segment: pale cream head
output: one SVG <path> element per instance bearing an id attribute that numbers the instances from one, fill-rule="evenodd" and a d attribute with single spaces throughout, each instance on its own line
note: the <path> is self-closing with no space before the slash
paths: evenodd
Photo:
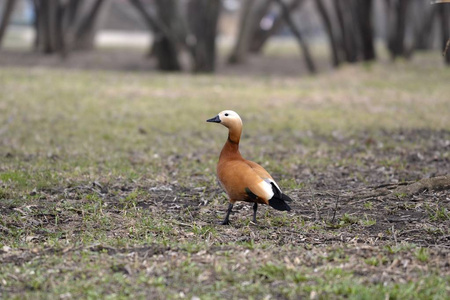
<path id="1" fill-rule="evenodd" d="M 242 128 L 242 121 L 239 115 L 235 112 L 231 110 L 224 110 L 218 114 L 218 116 L 220 120 L 220 124 L 221 124 L 228 128 Z"/>

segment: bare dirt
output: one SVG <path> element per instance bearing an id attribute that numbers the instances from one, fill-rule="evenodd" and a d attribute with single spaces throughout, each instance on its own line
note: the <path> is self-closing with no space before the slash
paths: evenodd
<path id="1" fill-rule="evenodd" d="M 407 242 L 426 247 L 439 247 L 446 251 L 450 248 L 450 237 L 447 232 L 450 225 L 450 190 L 429 190 L 425 188 L 419 192 L 411 195 L 399 193 L 397 188 L 410 185 L 420 179 L 446 175 L 450 167 L 449 153 L 450 149 L 450 131 L 427 132 L 422 130 L 416 131 L 385 132 L 395 141 L 416 141 L 417 147 L 412 149 L 397 147 L 392 149 L 380 148 L 376 146 L 377 141 L 367 137 L 364 144 L 354 147 L 353 153 L 347 151 L 335 154 L 335 158 L 345 159 L 363 152 L 360 165 L 340 166 L 338 162 L 318 171 L 305 166 L 298 166 L 289 171 L 294 178 L 305 183 L 305 188 L 285 190 L 293 199 L 290 217 L 297 217 L 312 224 L 320 224 L 325 227 L 322 231 L 304 232 L 300 229 L 293 230 L 288 221 L 275 225 L 280 233 L 278 239 L 280 244 L 326 244 L 356 239 L 361 242 L 383 243 L 383 241 Z M 40 199 L 46 200 L 46 205 L 30 205 L 24 213 L 29 216 L 26 222 L 39 223 L 49 230 L 58 218 L 58 227 L 79 227 L 82 221 L 82 211 L 74 209 L 78 216 L 71 211 L 46 211 L 51 200 L 57 202 L 62 198 L 66 201 L 79 204 L 86 200 L 86 195 L 95 193 L 105 202 L 103 210 L 111 214 L 121 214 L 126 207 L 122 200 L 133 192 L 140 191 L 146 195 L 136 198 L 136 206 L 145 210 L 164 213 L 174 220 L 182 223 L 186 221 L 187 210 L 192 221 L 198 221 L 203 224 L 216 225 L 225 212 L 226 204 L 213 202 L 222 192 L 218 186 L 211 186 L 192 188 L 171 184 L 155 186 L 146 182 L 124 183 L 118 182 L 112 183 L 89 183 L 81 185 L 57 187 L 33 192 Z M 241 226 L 239 222 L 233 222 L 233 219 L 245 220 L 250 219 L 251 209 L 250 205 L 238 203 L 235 207 L 231 216 L 232 226 Z M 12 205 L 0 206 L 1 215 L 6 215 L 20 209 Z M 328 143 L 353 143 L 352 140 L 335 139 Z M 48 231 L 34 232 L 36 240 L 44 237 Z M 236 235 L 231 238 L 238 241 L 249 237 Z M 17 224 L 6 225 L 26 228 L 27 224 Z M 258 228 L 273 225 L 257 224 Z M 387 166 L 383 161 L 395 161 Z M 423 170 L 433 170 L 427 174 Z"/>

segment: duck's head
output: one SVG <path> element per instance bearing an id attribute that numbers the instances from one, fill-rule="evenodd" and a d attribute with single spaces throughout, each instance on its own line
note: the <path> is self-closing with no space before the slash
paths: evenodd
<path id="1" fill-rule="evenodd" d="M 219 123 L 230 129 L 233 128 L 237 128 L 241 129 L 242 127 L 242 121 L 239 115 L 235 112 L 231 110 L 225 110 L 221 112 L 216 116 L 210 119 L 206 120 L 208 122 L 212 122 Z"/>

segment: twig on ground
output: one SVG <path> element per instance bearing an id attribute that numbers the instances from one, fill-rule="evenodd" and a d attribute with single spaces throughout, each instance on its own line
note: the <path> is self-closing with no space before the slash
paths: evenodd
<path id="1" fill-rule="evenodd" d="M 392 229 L 391 229 L 395 243 L 395 246 L 399 245 L 398 244 L 396 233 L 396 231 L 394 225 L 392 225 Z"/>
<path id="2" fill-rule="evenodd" d="M 366 200 L 370 198 L 375 198 L 383 196 L 394 195 L 412 196 L 413 195 L 418 194 L 424 191 L 435 191 L 446 190 L 450 189 L 450 175 L 441 176 L 430 178 L 422 179 L 416 182 L 411 183 L 411 182 L 406 183 L 379 185 L 380 186 L 371 187 L 376 190 L 369 190 L 368 192 L 361 195 L 354 195 L 353 197 L 354 199 L 359 200 Z M 397 188 L 388 188 L 395 186 Z M 355 194 L 361 191 L 355 191 Z"/>
<path id="3" fill-rule="evenodd" d="M 395 193 L 402 194 L 409 196 L 420 193 L 427 190 L 430 191 L 434 191 L 445 190 L 450 189 L 450 175 L 441 176 L 430 178 L 422 179 L 418 181 L 411 184 L 405 186 L 401 186 L 392 191 Z"/>
<path id="4" fill-rule="evenodd" d="M 312 200 L 314 208 L 315 214 L 315 221 L 319 221 L 320 219 L 320 213 L 318 207 L 318 203 L 317 205 L 316 198 L 313 196 L 315 195 L 312 190 L 313 189 L 310 189 Z"/>
<path id="5" fill-rule="evenodd" d="M 332 218 L 331 223 L 334 223 L 337 210 L 340 197 L 339 194 L 336 199 L 335 206 L 333 213 L 333 217 Z"/>

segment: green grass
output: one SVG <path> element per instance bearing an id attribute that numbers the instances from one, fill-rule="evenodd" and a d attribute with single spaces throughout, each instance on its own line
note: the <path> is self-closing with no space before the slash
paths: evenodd
<path id="1" fill-rule="evenodd" d="M 409 205 L 410 209 L 394 208 L 396 199 L 389 205 L 374 199 L 351 206 L 340 200 L 334 222 L 330 224 L 336 201 L 326 190 L 339 190 L 340 181 L 329 187 L 335 175 L 345 173 L 345 182 L 356 182 L 360 187 L 374 184 L 372 173 L 381 168 L 385 170 L 384 181 L 409 179 L 408 172 L 424 177 L 436 167 L 425 163 L 411 164 L 402 152 L 440 151 L 431 146 L 426 132 L 447 132 L 450 127 L 449 70 L 432 64 L 398 62 L 390 65 L 345 66 L 329 74 L 303 78 L 255 76 L 245 77 L 116 72 L 5 68 L 0 69 L 0 210 L 0 298 L 25 299 L 79 298 L 144 298 L 258 299 L 269 297 L 280 299 L 314 298 L 385 299 L 446 299 L 450 291 L 450 274 L 442 265 L 443 249 L 410 242 L 400 227 L 383 227 L 385 215 L 411 210 L 422 214 L 434 227 L 406 229 L 424 230 L 437 241 L 448 233 L 448 208 L 445 204 Z M 245 121 L 240 153 L 260 163 L 272 173 L 282 188 L 296 199 L 294 213 L 281 213 L 262 206 L 258 213 L 258 226 L 251 223 L 251 209 L 244 205 L 231 216 L 232 226 L 224 227 L 215 225 L 223 216 L 227 201 L 216 184 L 215 167 L 221 146 L 226 138 L 226 128 L 204 122 L 225 108 L 236 110 Z M 318 191 L 326 193 L 319 200 L 304 194 Z M 399 132 L 414 132 L 404 139 L 391 137 Z M 438 159 L 446 162 L 449 156 L 443 150 Z M 380 208 L 385 206 L 383 219 L 375 216 Z M 315 209 L 322 213 L 316 221 Z"/>

